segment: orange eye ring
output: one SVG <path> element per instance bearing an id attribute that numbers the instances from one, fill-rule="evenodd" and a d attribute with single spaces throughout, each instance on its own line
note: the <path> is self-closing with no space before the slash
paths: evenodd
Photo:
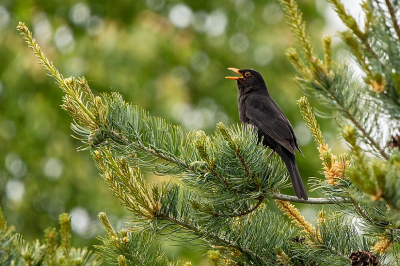
<path id="1" fill-rule="evenodd" d="M 246 71 L 244 75 L 246 76 L 244 77 L 247 77 L 251 76 L 251 73 L 248 71 L 247 72 Z"/>

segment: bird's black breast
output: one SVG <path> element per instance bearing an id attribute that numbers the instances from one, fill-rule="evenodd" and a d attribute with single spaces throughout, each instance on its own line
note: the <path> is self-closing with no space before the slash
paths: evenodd
<path id="1" fill-rule="evenodd" d="M 243 95 L 239 97 L 238 102 L 239 118 L 241 123 L 251 124 L 252 125 L 256 128 L 257 128 L 258 136 L 259 141 L 263 140 L 263 145 L 271 148 L 274 149 L 277 144 L 277 142 L 272 138 L 268 135 L 264 133 L 261 129 L 256 126 L 250 118 L 246 115 L 247 111 L 246 106 L 250 105 L 248 104 L 250 103 L 246 103 L 246 101 L 249 95 Z M 253 106 L 254 104 L 258 104 L 253 102 Z"/>
<path id="2" fill-rule="evenodd" d="M 241 123 L 249 123 L 250 121 L 250 120 L 246 115 L 246 106 L 245 102 L 247 98 L 247 95 L 244 95 L 239 97 L 238 102 L 239 118 Z"/>

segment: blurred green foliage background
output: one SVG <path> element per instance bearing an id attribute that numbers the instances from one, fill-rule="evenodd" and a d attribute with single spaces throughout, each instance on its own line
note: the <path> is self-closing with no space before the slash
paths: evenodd
<path id="1" fill-rule="evenodd" d="M 25 22 L 44 51 L 64 76 L 85 76 L 96 93 L 118 91 L 124 98 L 171 122 L 182 125 L 185 131 L 200 129 L 212 134 L 217 122 L 238 123 L 236 83 L 223 78 L 232 74 L 227 67 L 254 68 L 262 73 L 273 97 L 286 113 L 295 129 L 305 157 L 298 155 L 298 164 L 304 180 L 310 176 L 320 176 L 321 165 L 316 147 L 301 118 L 296 102 L 301 95 L 293 79 L 295 73 L 284 55 L 286 48 L 296 45 L 293 36 L 285 22 L 284 14 L 277 0 L 263 1 L 239 0 L 176 1 L 160 0 L 107 1 L 103 0 L 74 1 L 48 0 L 0 0 L 0 187 L 1 207 L 8 221 L 29 241 L 41 237 L 45 228 L 58 225 L 57 216 L 66 211 L 72 215 L 73 245 L 78 246 L 100 244 L 94 236 L 105 233 L 96 217 L 101 210 L 107 213 L 115 227 L 122 227 L 129 214 L 120 206 L 98 174 L 88 152 L 77 152 L 80 142 L 71 137 L 71 118 L 60 108 L 62 93 L 44 71 L 16 30 L 19 21 Z M 323 15 L 327 6 L 323 1 L 298 0 L 315 44 L 319 45 L 325 23 Z M 320 120 L 327 139 L 333 149 L 339 150 L 332 120 Z M 174 257 L 189 257 L 193 250 L 167 245 L 165 249 L 174 253 Z M 316 211 L 305 205 L 304 214 L 312 219 Z M 154 181 L 156 177 L 150 174 L 147 179 Z M 291 188 L 284 193 L 293 194 Z M 199 257 L 195 263 L 203 263 Z"/>

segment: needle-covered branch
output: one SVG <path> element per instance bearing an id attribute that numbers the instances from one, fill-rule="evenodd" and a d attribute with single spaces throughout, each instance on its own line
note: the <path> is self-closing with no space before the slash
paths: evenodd
<path id="1" fill-rule="evenodd" d="M 25 25 L 24 23 L 20 23 L 18 27 L 17 27 L 28 44 L 33 50 L 35 54 L 39 59 L 39 61 L 47 71 L 48 75 L 53 77 L 58 85 L 66 94 L 64 95 L 62 107 L 69 112 L 69 114 L 81 124 L 86 126 L 91 129 L 95 129 L 96 123 L 98 122 L 99 118 L 95 116 L 94 111 L 98 111 L 97 109 L 101 103 L 99 98 L 95 98 L 87 85 L 86 80 L 80 78 L 78 82 L 72 78 L 63 79 L 63 77 L 55 67 L 51 61 L 49 61 L 45 54 L 41 51 L 40 47 L 36 42 L 31 33 Z M 84 96 L 89 98 L 86 100 Z"/>
<path id="2" fill-rule="evenodd" d="M 385 0 L 386 5 L 390 14 L 391 19 L 393 24 L 393 27 L 397 35 L 398 40 L 400 41 L 400 26 L 398 22 L 398 17 L 397 19 L 396 11 L 399 11 L 398 10 L 398 5 L 396 10 L 394 4 L 389 0 Z"/>

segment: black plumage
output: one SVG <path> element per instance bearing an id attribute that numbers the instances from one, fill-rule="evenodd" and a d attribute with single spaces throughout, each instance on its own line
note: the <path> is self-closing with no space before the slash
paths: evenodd
<path id="1" fill-rule="evenodd" d="M 271 97 L 264 80 L 260 73 L 251 69 L 242 69 L 228 68 L 241 76 L 239 77 L 226 77 L 229 79 L 237 80 L 237 86 L 239 94 L 238 104 L 239 110 L 239 117 L 241 122 L 251 124 L 257 128 L 259 139 L 263 138 L 263 144 L 269 147 L 281 157 L 285 164 L 289 173 L 296 196 L 303 199 L 309 199 L 305 189 L 297 166 L 295 154 L 296 149 L 301 153 L 294 130 L 284 113 L 281 109 Z"/>

